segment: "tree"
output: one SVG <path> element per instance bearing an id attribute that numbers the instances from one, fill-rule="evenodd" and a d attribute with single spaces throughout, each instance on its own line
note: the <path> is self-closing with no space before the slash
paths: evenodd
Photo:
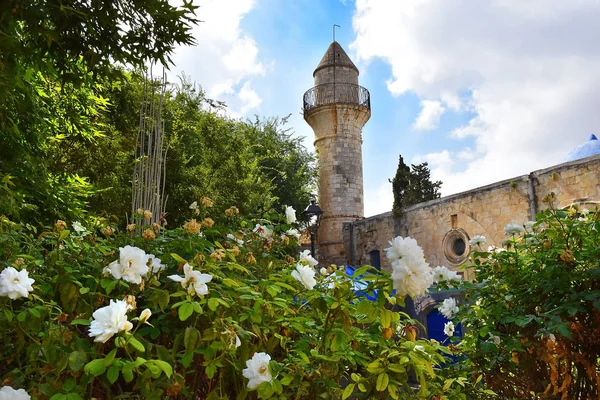
<path id="1" fill-rule="evenodd" d="M 73 218 L 81 214 L 86 197 L 90 194 L 89 185 L 77 175 L 56 173 L 48 164 L 48 152 L 50 147 L 61 141 L 68 146 L 73 142 L 84 142 L 91 148 L 101 132 L 98 123 L 106 105 L 101 94 L 107 85 L 119 80 L 122 70 L 114 67 L 114 63 L 141 68 L 151 61 L 167 64 L 176 45 L 192 44 L 191 27 L 197 21 L 193 15 L 196 7 L 185 1 L 181 7 L 171 6 L 167 0 L 158 0 L 145 2 L 111 1 L 36 0 L 27 2 L 0 1 L 0 124 L 0 214 L 32 222 L 45 223 L 58 217 Z"/>
<path id="2" fill-rule="evenodd" d="M 394 198 L 394 202 L 392 210 L 395 217 L 399 217 L 402 213 L 402 208 L 415 204 L 435 199 L 440 198 L 441 194 L 439 190 L 442 184 L 441 181 L 432 182 L 430 178 L 430 171 L 426 162 L 408 167 L 404 162 L 400 155 L 398 167 L 396 174 L 391 181 Z"/>

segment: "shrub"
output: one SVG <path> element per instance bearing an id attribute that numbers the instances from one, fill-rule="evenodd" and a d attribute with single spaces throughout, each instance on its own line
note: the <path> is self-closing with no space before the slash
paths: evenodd
<path id="1" fill-rule="evenodd" d="M 529 222 L 523 226 L 509 225 L 505 230 L 509 237 L 502 248 L 485 250 L 478 246 L 472 256 L 477 278 L 475 282 L 464 284 L 464 303 L 458 317 L 467 331 L 460 347 L 468 357 L 473 373 L 482 374 L 487 385 L 497 393 L 512 399 L 590 399 L 599 397 L 600 311 L 600 225 L 598 213 L 574 207 L 564 210 L 549 209 L 537 216 L 537 222 Z"/>
<path id="2" fill-rule="evenodd" d="M 411 398 L 465 398 L 462 387 L 469 384 L 467 379 L 447 381 L 438 377 L 438 366 L 445 361 L 446 350 L 436 342 L 413 337 L 416 322 L 389 308 L 404 302 L 394 295 L 390 274 L 376 272 L 371 266 L 358 269 L 351 279 L 339 266 L 322 267 L 317 275 L 312 267 L 315 262 L 305 250 L 299 258 L 294 225 L 260 221 L 259 225 L 250 224 L 233 211 L 226 214 L 227 225 L 213 225 L 204 208 L 181 228 L 166 230 L 157 225 L 144 226 L 144 214 L 140 211 L 136 225 L 121 233 L 110 219 L 97 218 L 70 225 L 61 221 L 44 231 L 3 218 L 0 224 L 0 262 L 7 273 L 28 274 L 15 281 L 0 277 L 0 333 L 3 341 L 0 374 L 4 385 L 26 390 L 33 398 L 58 400 L 135 398 L 154 399 L 200 398 L 213 399 L 276 398 L 280 399 Z M 3 288 L 10 284 L 21 291 L 10 299 Z M 377 300 L 372 301 L 363 296 L 365 292 Z"/>

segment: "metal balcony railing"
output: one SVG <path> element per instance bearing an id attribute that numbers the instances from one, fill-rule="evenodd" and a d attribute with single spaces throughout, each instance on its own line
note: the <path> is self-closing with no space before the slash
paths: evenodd
<path id="1" fill-rule="evenodd" d="M 317 107 L 332 104 L 354 104 L 366 107 L 370 110 L 370 95 L 367 89 L 359 85 L 347 83 L 328 83 L 315 86 L 304 93 L 303 101 L 303 108 L 305 112 L 313 109 Z"/>

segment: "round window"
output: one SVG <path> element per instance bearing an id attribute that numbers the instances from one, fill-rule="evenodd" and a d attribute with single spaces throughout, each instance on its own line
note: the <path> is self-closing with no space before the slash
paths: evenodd
<path id="1" fill-rule="evenodd" d="M 445 257 L 450 264 L 455 265 L 462 264 L 466 259 L 470 250 L 468 242 L 469 242 L 469 237 L 465 231 L 461 229 L 452 229 L 446 233 L 442 244 Z"/>

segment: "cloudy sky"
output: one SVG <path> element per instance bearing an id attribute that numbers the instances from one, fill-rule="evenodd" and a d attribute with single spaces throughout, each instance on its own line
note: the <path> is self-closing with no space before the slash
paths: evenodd
<path id="1" fill-rule="evenodd" d="M 302 94 L 313 86 L 312 73 L 332 40 L 332 24 L 339 24 L 335 37 L 360 69 L 360 84 L 371 91 L 372 117 L 363 130 L 363 158 L 366 216 L 390 211 L 392 202 L 391 185 L 387 182 L 395 173 L 400 154 L 407 163 L 429 162 L 433 179 L 443 180 L 442 195 L 451 194 L 560 163 L 570 149 L 600 130 L 600 0 L 238 0 L 197 0 L 198 16 L 203 22 L 193 29 L 198 46 L 177 49 L 171 71 L 172 76 L 185 73 L 204 89 L 209 97 L 227 102 L 230 116 L 237 118 L 292 115 L 290 125 L 312 150 L 313 133 L 301 116 Z"/>

